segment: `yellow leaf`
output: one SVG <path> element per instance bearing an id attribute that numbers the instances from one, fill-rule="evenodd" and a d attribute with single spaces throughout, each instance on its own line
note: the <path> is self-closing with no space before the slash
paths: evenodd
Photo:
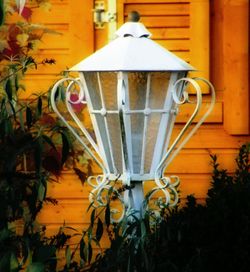
<path id="1" fill-rule="evenodd" d="M 21 34 L 19 34 L 16 36 L 17 42 L 17 44 L 21 46 L 22 47 L 27 46 L 28 42 L 29 35 L 25 33 Z"/>
<path id="2" fill-rule="evenodd" d="M 5 48 L 9 48 L 8 42 L 5 40 L 0 40 L 0 52 L 2 52 Z"/>
<path id="3" fill-rule="evenodd" d="M 41 42 L 40 40 L 36 39 L 37 40 L 32 40 L 31 42 L 32 50 L 35 51 L 38 49 Z"/>

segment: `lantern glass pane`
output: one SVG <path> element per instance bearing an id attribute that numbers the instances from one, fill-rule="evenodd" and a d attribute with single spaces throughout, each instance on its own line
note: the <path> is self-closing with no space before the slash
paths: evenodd
<path id="1" fill-rule="evenodd" d="M 150 89 L 149 98 L 149 108 L 154 109 L 163 109 L 166 97 L 169 84 L 170 77 L 171 73 L 169 72 L 152 72 L 151 75 Z"/>
<path id="2" fill-rule="evenodd" d="M 97 123 L 94 125 L 94 129 L 96 136 L 98 144 L 104 152 L 105 156 L 105 161 L 107 162 L 110 172 L 114 174 L 114 161 L 112 151 L 110 135 L 108 124 L 106 117 L 99 112 L 93 114 L 93 119 Z M 105 103 L 103 99 L 103 90 L 101 82 L 101 77 L 97 77 L 101 74 L 94 72 L 88 72 L 83 74 L 84 75 L 90 99 L 90 103 L 93 109 L 99 111 L 105 107 Z"/>
<path id="3" fill-rule="evenodd" d="M 146 138 L 146 146 L 144 170 L 145 173 L 150 173 L 151 166 L 153 157 L 154 150 L 158 133 L 159 129 L 159 126 L 161 118 L 161 114 L 159 113 L 153 113 L 155 114 L 151 114 L 148 119 L 148 130 Z"/>
<path id="4" fill-rule="evenodd" d="M 102 107 L 101 98 L 98 83 L 97 77 L 97 73 L 95 72 L 86 72 L 88 73 L 84 73 L 84 75 L 89 92 L 90 97 L 93 109 L 96 110 L 100 110 Z"/>
<path id="5" fill-rule="evenodd" d="M 117 73 L 113 72 L 100 72 L 100 78 L 103 94 L 104 103 L 107 110 L 117 110 Z"/>
<path id="6" fill-rule="evenodd" d="M 119 118 L 118 114 L 109 114 L 111 115 L 107 115 L 107 119 L 109 130 L 112 147 L 113 154 L 115 167 L 118 173 L 123 173 L 122 158 L 122 154 L 121 139 L 120 135 L 121 135 L 120 125 Z"/>
<path id="7" fill-rule="evenodd" d="M 163 113 L 155 112 L 151 112 L 148 116 L 143 112 L 139 112 L 137 113 L 131 113 L 131 128 L 133 168 L 135 174 L 141 173 L 145 174 L 150 172 L 157 139 L 158 140 L 160 128 L 159 128 Z M 130 110 L 143 110 L 147 109 L 154 110 L 163 110 L 166 106 L 166 98 L 169 90 L 170 72 L 137 72 L 133 73 L 128 73 L 129 91 Z M 164 143 L 165 131 L 162 136 L 163 138 L 161 142 Z"/>
<path id="8" fill-rule="evenodd" d="M 105 121 L 103 116 L 99 114 L 95 114 L 96 119 L 98 126 L 99 131 L 102 144 L 100 144 L 100 140 L 98 145 L 102 145 L 105 153 L 107 162 L 109 167 L 110 172 L 113 173 L 114 171 L 114 169 L 112 159 L 112 155 L 111 150 L 109 145 L 108 136 L 109 131 L 106 127 L 105 125 Z"/>
<path id="9" fill-rule="evenodd" d="M 111 151 L 113 155 L 114 170 L 116 169 L 118 173 L 122 173 L 123 169 L 122 168 L 122 155 L 120 131 L 120 125 L 119 121 L 118 112 L 116 113 L 107 113 L 106 117 L 107 119 L 107 124 L 111 147 Z M 100 72 L 100 82 L 102 90 L 103 96 L 103 102 L 104 106 L 107 111 L 113 110 L 118 110 L 117 101 L 117 72 Z"/>
<path id="10" fill-rule="evenodd" d="M 148 73 L 146 72 L 130 72 L 132 73 L 128 73 L 129 94 L 129 108 L 132 110 L 140 110 L 145 108 L 146 94 L 147 81 L 147 77 Z"/>
<path id="11" fill-rule="evenodd" d="M 133 167 L 133 171 L 134 173 L 138 173 L 140 172 L 140 168 L 142 155 L 142 141 L 143 137 L 144 119 L 144 115 L 141 113 L 137 113 L 135 114 L 131 114 L 131 127 L 132 149 Z"/>
<path id="12" fill-rule="evenodd" d="M 129 110 L 144 110 L 146 103 L 146 96 L 147 82 L 148 72 L 132 72 L 128 74 L 129 98 Z M 142 154 L 142 145 L 144 126 L 144 113 L 132 113 L 131 116 L 131 132 L 132 148 L 133 170 L 134 173 L 139 173 L 141 164 Z"/>

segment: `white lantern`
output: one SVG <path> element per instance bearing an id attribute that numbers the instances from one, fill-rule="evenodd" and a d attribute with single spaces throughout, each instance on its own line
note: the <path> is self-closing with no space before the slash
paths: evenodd
<path id="1" fill-rule="evenodd" d="M 136 210 L 141 210 L 144 197 L 143 192 L 143 182 L 154 179 L 157 185 L 151 190 L 151 195 L 160 190 L 164 195 L 164 203 L 171 206 L 176 204 L 178 200 L 176 189 L 178 182 L 178 177 L 164 177 L 165 169 L 186 142 L 197 129 L 211 111 L 214 103 L 214 89 L 208 81 L 204 80 L 209 86 L 212 92 L 212 103 L 206 113 L 184 138 L 183 136 L 201 107 L 201 91 L 197 82 L 193 79 L 185 77 L 189 71 L 194 71 L 193 67 L 150 39 L 150 34 L 142 23 L 136 22 L 127 22 L 116 33 L 118 37 L 107 45 L 76 65 L 69 70 L 79 72 L 80 79 L 62 79 L 54 87 L 52 93 L 52 106 L 81 143 L 89 152 L 103 170 L 103 176 L 96 177 L 96 184 L 93 184 L 93 177 L 88 178 L 94 189 L 90 196 L 92 202 L 94 194 L 100 205 L 104 205 L 101 195 L 105 189 L 109 189 L 110 181 L 119 178 L 125 184 L 129 186 L 134 184 L 125 197 L 125 205 Z M 95 142 L 72 110 L 70 96 L 66 96 L 68 110 L 91 144 L 99 158 L 90 150 L 80 137 L 58 111 L 54 99 L 58 85 L 67 80 L 71 81 L 67 90 L 70 94 L 72 85 L 79 84 L 81 90 L 79 101 L 85 96 L 96 138 Z M 179 105 L 190 102 L 186 87 L 190 83 L 196 91 L 196 107 L 191 117 L 170 147 L 169 144 Z"/>

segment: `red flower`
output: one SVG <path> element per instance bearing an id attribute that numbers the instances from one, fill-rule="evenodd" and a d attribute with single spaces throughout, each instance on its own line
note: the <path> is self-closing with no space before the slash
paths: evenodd
<path id="1" fill-rule="evenodd" d="M 71 103 L 72 108 L 73 108 L 76 113 L 80 113 L 83 109 L 85 106 L 85 104 L 81 103 L 81 101 L 78 102 L 80 103 Z M 71 93 L 70 96 L 70 101 L 74 102 L 78 100 L 79 98 L 79 97 L 78 93 Z"/>
<path id="2" fill-rule="evenodd" d="M 31 8 L 25 7 L 24 7 L 22 11 L 21 15 L 24 19 L 29 20 L 30 19 L 32 15 L 32 11 Z"/>

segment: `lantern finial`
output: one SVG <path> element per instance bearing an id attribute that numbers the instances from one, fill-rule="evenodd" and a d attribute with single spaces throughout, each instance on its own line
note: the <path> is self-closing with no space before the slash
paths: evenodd
<path id="1" fill-rule="evenodd" d="M 128 21 L 131 22 L 139 22 L 140 18 L 140 14 L 136 11 L 131 11 L 128 15 Z"/>

